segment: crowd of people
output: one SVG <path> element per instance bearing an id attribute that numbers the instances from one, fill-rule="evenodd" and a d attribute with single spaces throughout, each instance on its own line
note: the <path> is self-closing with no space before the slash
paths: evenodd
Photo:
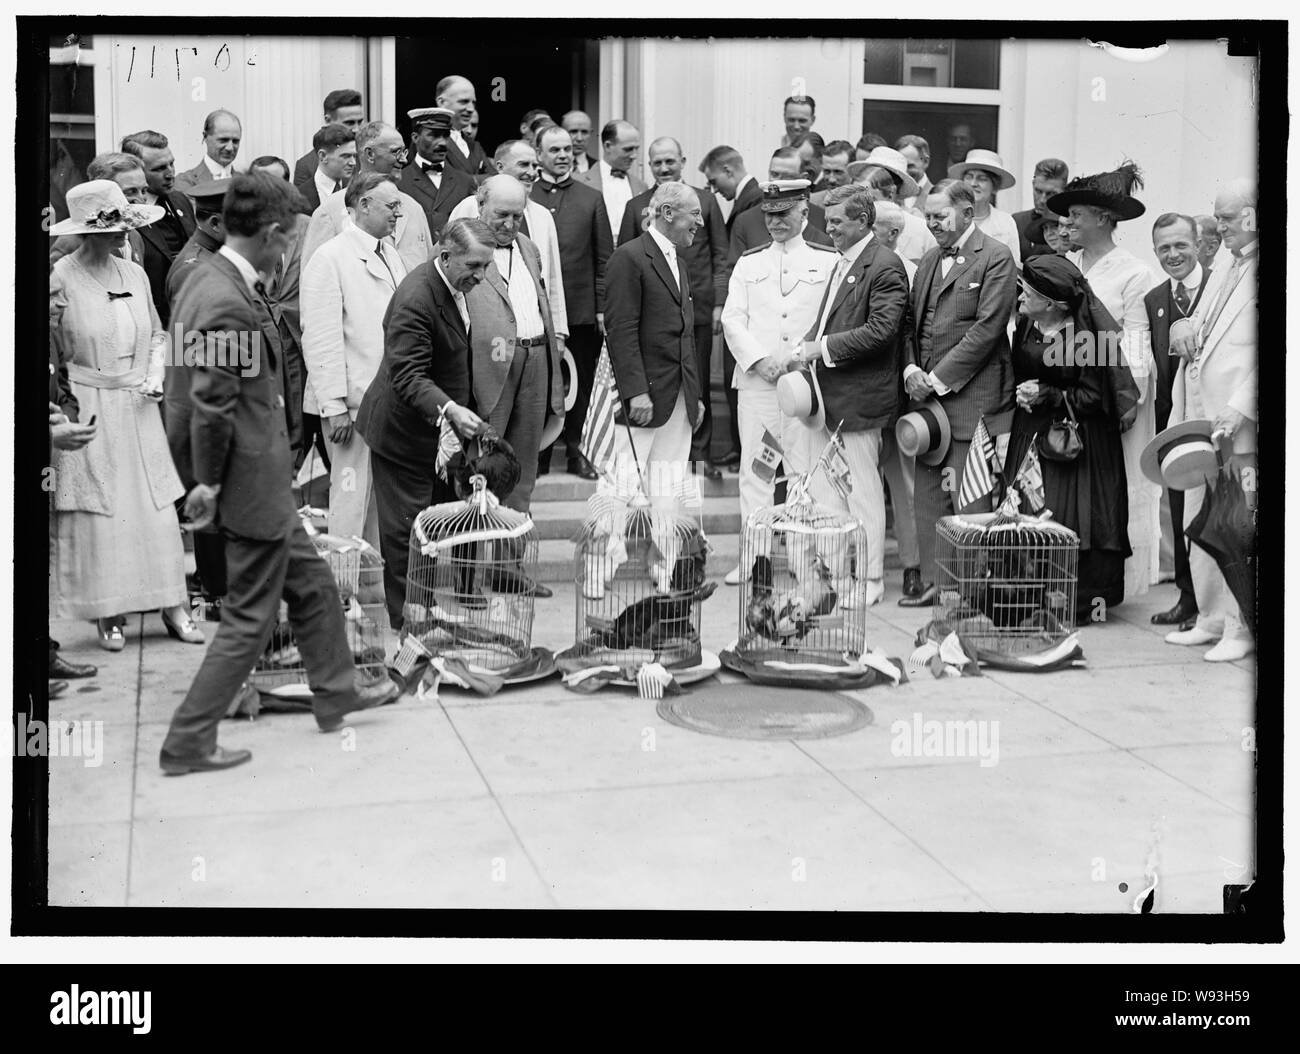
<path id="1" fill-rule="evenodd" d="M 806 472 L 833 435 L 841 442 L 852 485 L 817 493 L 864 524 L 866 603 L 883 601 L 887 486 L 903 569 L 902 606 L 938 603 L 934 526 L 943 515 L 990 510 L 991 495 L 963 504 L 957 491 L 972 445 L 987 438 L 1010 469 L 1067 416 L 1083 445 L 1070 458 L 1042 462 L 1047 506 L 1080 536 L 1079 619 L 1146 591 L 1161 578 L 1163 542 L 1180 600 L 1152 621 L 1171 626 L 1171 644 L 1213 644 L 1207 660 L 1241 658 L 1254 646 L 1211 560 L 1190 552 L 1182 532 L 1205 492 L 1163 489 L 1143 471 L 1142 454 L 1167 426 L 1205 419 L 1238 460 L 1253 457 L 1256 383 L 1254 322 L 1255 184 L 1246 177 L 1224 185 L 1213 204 L 1167 202 L 1150 226 L 1159 279 L 1115 235 L 1147 213 L 1136 165 L 1074 178 L 1059 158 L 1035 164 L 1032 208 L 1010 215 L 995 203 L 1017 178 L 1001 157 L 955 126 L 937 183 L 927 140 L 917 135 L 824 140 L 809 96 L 784 101 L 786 134 L 755 175 L 738 149 L 718 144 L 692 164 L 670 134 L 646 144 L 629 121 L 531 110 L 490 156 L 479 142 L 475 85 L 455 75 L 438 82 L 431 105 L 408 111 L 409 133 L 368 118 L 359 91 L 331 91 L 309 150 L 293 162 L 267 155 L 240 165 L 241 120 L 226 109 L 207 115 L 200 163 L 178 174 L 169 137 L 153 129 L 132 133 L 92 162 L 51 234 L 51 617 L 94 619 L 106 651 L 124 647 L 126 613 L 157 610 L 172 637 L 203 644 L 187 598 L 204 595 L 221 624 L 162 749 L 170 773 L 229 767 L 248 757 L 216 746 L 216 725 L 252 669 L 283 599 L 289 606 L 324 728 L 391 697 L 391 685 L 362 683 L 351 668 L 333 587 L 294 510 L 290 486 L 308 455 L 329 471 L 329 531 L 364 538 L 382 552 L 389 620 L 400 629 L 412 518 L 456 492 L 437 470 L 437 451 L 493 432 L 517 452 L 522 474 L 505 503 L 524 512 L 559 443 L 568 473 L 598 480 L 582 434 L 603 347 L 623 406 L 617 448 L 643 466 L 688 466 L 709 479 L 738 471 L 743 516 L 775 500 L 761 454 L 775 440 L 787 473 Z M 715 441 L 709 384 L 715 343 L 722 351 L 730 434 Z M 64 660 L 50 642 L 50 692 L 96 669 Z M 913 413 L 934 426 L 930 443 L 901 443 L 898 420 Z M 181 527 L 193 533 L 197 573 L 186 583 Z M 196 333 L 201 353 L 182 357 Z"/>

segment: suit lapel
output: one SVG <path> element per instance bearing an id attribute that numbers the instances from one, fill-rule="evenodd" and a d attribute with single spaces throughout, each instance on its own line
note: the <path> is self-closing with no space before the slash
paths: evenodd
<path id="1" fill-rule="evenodd" d="M 431 263 L 426 271 L 434 299 L 444 323 L 464 341 L 468 345 L 468 331 L 453 297 L 435 264 Z"/>
<path id="2" fill-rule="evenodd" d="M 940 296 L 974 265 L 977 258 L 976 254 L 982 251 L 984 238 L 981 231 L 975 229 L 963 248 L 959 252 L 948 274 L 943 280 L 940 291 Z"/>
<path id="3" fill-rule="evenodd" d="M 228 276 L 238 293 L 246 302 L 258 321 L 259 327 L 262 332 L 269 356 L 269 365 L 272 370 L 278 371 L 279 331 L 268 304 L 259 300 L 249 288 L 242 275 L 232 262 L 219 252 L 215 252 L 212 257 L 214 264 Z"/>
<path id="4" fill-rule="evenodd" d="M 1255 301 L 1257 296 L 1256 275 L 1253 269 L 1259 265 L 1253 263 L 1251 275 L 1241 275 L 1209 332 L 1205 335 L 1202 361 L 1210 355 L 1231 326 L 1237 315 Z M 1232 281 L 1231 271 L 1225 273 L 1225 281 Z"/>
<path id="5" fill-rule="evenodd" d="M 648 231 L 642 236 L 646 244 L 646 253 L 650 258 L 654 269 L 672 293 L 675 301 L 681 303 L 681 292 L 678 283 L 674 281 L 671 270 L 662 252 L 652 236 Z M 679 262 L 679 268 L 683 265 Z"/>
<path id="6" fill-rule="evenodd" d="M 828 319 L 837 311 L 855 284 L 859 281 L 874 258 L 876 251 L 876 243 L 874 239 L 860 253 L 848 270 L 837 289 L 834 301 L 831 306 Z"/>

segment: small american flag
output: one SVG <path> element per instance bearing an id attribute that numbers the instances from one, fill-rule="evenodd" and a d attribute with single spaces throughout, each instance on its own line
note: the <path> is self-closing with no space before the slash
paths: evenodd
<path id="1" fill-rule="evenodd" d="M 959 495 L 958 512 L 994 491 L 993 464 L 996 459 L 995 447 L 981 416 L 971 441 L 966 460 Z"/>
<path id="2" fill-rule="evenodd" d="M 1017 472 L 1014 483 L 1024 498 L 1031 512 L 1036 514 L 1042 511 L 1046 506 L 1043 476 L 1036 448 L 1031 444 Z"/>
<path id="3" fill-rule="evenodd" d="M 752 463 L 752 470 L 757 477 L 767 484 L 772 484 L 776 477 L 777 465 L 781 462 L 784 452 L 780 442 L 765 427 L 763 434 L 760 448 Z"/>
<path id="4" fill-rule="evenodd" d="M 821 464 L 829 482 L 843 500 L 847 501 L 852 489 L 852 479 L 851 470 L 845 455 L 842 437 L 837 429 L 821 458 Z"/>
<path id="5" fill-rule="evenodd" d="M 589 461 L 602 473 L 608 473 L 614 461 L 615 445 L 616 411 L 619 405 L 619 397 L 607 347 L 602 348 L 594 376 L 593 387 L 581 439 L 581 449 Z"/>

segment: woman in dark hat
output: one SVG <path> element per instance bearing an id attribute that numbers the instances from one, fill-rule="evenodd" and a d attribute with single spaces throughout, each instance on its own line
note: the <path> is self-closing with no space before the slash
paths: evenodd
<path id="1" fill-rule="evenodd" d="M 1137 256 L 1114 243 L 1117 224 L 1144 215 L 1144 206 L 1132 194 L 1143 186 L 1140 170 L 1129 160 L 1113 171 L 1081 177 L 1070 182 L 1061 193 L 1047 200 L 1047 209 L 1062 217 L 1074 250 L 1066 255 L 1085 277 L 1097 297 L 1123 329 L 1123 352 L 1139 391 L 1140 405 L 1134 426 L 1125 433 L 1123 443 L 1128 480 L 1129 534 L 1133 554 L 1125 570 L 1125 591 L 1128 596 L 1142 595 L 1159 580 L 1160 492 L 1140 471 L 1140 454 L 1155 434 L 1155 370 L 1144 298 L 1157 280 Z"/>
<path id="2" fill-rule="evenodd" d="M 1054 519 L 1075 531 L 1080 537 L 1076 621 L 1090 621 L 1098 596 L 1111 608 L 1123 601 L 1125 593 L 1124 562 L 1132 554 L 1128 534 L 1127 476 L 1121 435 L 1135 420 L 1138 408 L 1138 389 L 1121 356 L 1118 365 L 1108 365 L 1107 349 L 1120 345 L 1120 326 L 1100 302 L 1078 269 L 1061 255 L 1039 255 L 1026 260 L 1021 281 L 1020 312 L 1012 353 L 1017 402 L 1007 460 L 1008 475 L 1015 474 L 1030 448 L 1054 421 L 1066 416 L 1065 400 L 1077 421 L 1084 448 L 1076 461 L 1040 460 L 1046 503 Z"/>

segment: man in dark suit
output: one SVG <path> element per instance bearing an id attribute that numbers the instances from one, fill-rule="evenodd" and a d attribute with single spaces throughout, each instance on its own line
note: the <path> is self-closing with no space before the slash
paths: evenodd
<path id="1" fill-rule="evenodd" d="M 310 216 L 324 200 L 344 189 L 355 171 L 357 156 L 354 130 L 345 125 L 336 123 L 324 126 L 314 134 L 313 143 L 317 158 L 317 166 L 307 178 L 294 185 L 306 202 L 306 215 Z"/>
<path id="2" fill-rule="evenodd" d="M 569 133 L 558 126 L 542 131 L 537 152 L 540 163 L 540 177 L 531 185 L 531 200 L 550 211 L 556 228 L 569 333 L 567 344 L 573 367 L 570 382 L 575 399 L 567 414 L 564 429 L 568 472 L 585 479 L 597 479 L 597 474 L 581 450 L 581 439 L 604 329 L 605 270 L 614 246 L 603 197 L 594 189 L 573 178 L 573 146 Z M 549 461 L 550 450 L 542 451 L 543 466 Z"/>
<path id="3" fill-rule="evenodd" d="M 1169 279 L 1150 290 L 1144 298 L 1149 325 L 1156 372 L 1155 416 L 1157 433 L 1167 428 L 1171 414 L 1173 385 L 1182 363 L 1182 358 L 1170 354 L 1169 328 L 1177 320 L 1190 317 L 1197 308 L 1211 273 L 1198 259 L 1199 241 L 1197 222 L 1191 217 L 1175 213 L 1164 213 L 1153 224 L 1153 246 L 1156 257 Z M 1176 625 L 1179 630 L 1192 629 L 1198 612 L 1184 530 L 1184 491 L 1165 488 L 1164 499 L 1168 504 L 1175 583 L 1179 590 L 1179 599 L 1171 609 L 1151 615 L 1151 622 L 1158 625 Z"/>
<path id="4" fill-rule="evenodd" d="M 449 136 L 450 142 L 446 155 L 446 162 L 449 167 L 469 176 L 491 175 L 494 171 L 484 149 L 477 139 L 470 140 L 465 137 L 464 130 L 476 109 L 476 93 L 473 84 L 462 76 L 452 75 L 442 78 L 436 87 L 435 106 L 449 111 L 452 115 L 452 123 Z M 437 236 L 438 228 L 431 227 L 432 232 Z"/>
<path id="5" fill-rule="evenodd" d="M 956 504 L 971 439 L 981 417 L 993 439 L 1008 435 L 1014 410 L 1014 385 L 1007 328 L 1017 297 L 1016 270 L 1011 251 L 973 226 L 974 198 L 968 186 L 960 181 L 943 180 L 926 197 L 927 226 L 939 245 L 922 258 L 911 290 L 905 342 L 904 384 L 908 395 L 917 403 L 936 396 L 948 419 L 952 436 L 946 457 L 937 466 L 916 462 L 915 516 L 924 587 L 919 595 L 901 597 L 901 606 L 930 606 L 939 600 L 935 565 L 936 523 L 943 516 L 966 511 L 988 511 L 992 505 L 987 497 L 961 509 Z"/>
<path id="6" fill-rule="evenodd" d="M 415 153 L 414 161 L 402 168 L 399 177 L 399 187 L 417 202 L 425 212 L 430 233 L 436 243 L 455 206 L 475 192 L 475 183 L 471 175 L 449 163 L 453 115 L 450 110 L 434 107 L 407 111 L 412 123 L 412 143 Z"/>
<path id="7" fill-rule="evenodd" d="M 323 125 L 338 123 L 351 128 L 355 134 L 366 122 L 361 93 L 354 89 L 336 89 L 326 96 L 323 103 Z M 314 147 L 295 162 L 291 181 L 296 185 L 301 184 L 311 179 L 318 165 L 317 151 Z"/>
<path id="8" fill-rule="evenodd" d="M 611 239 L 617 239 L 619 227 L 628 201 L 646 189 L 637 172 L 642 140 L 639 130 L 627 121 L 617 119 L 606 122 L 601 131 L 602 158 L 577 178 L 600 193 L 604 201 L 611 228 Z"/>
<path id="9" fill-rule="evenodd" d="M 393 629 L 401 629 L 406 592 L 410 532 L 415 515 L 432 504 L 455 499 L 454 490 L 437 476 L 435 468 L 441 422 L 445 417 L 462 438 L 482 434 L 488 427 L 475 411 L 471 379 L 470 318 L 464 294 L 483 281 L 496 248 L 493 233 L 481 220 L 461 219 L 449 222 L 433 259 L 409 272 L 393 296 L 384 318 L 385 348 L 382 364 L 364 396 L 356 420 L 356 429 L 370 448 L 372 480 L 378 515 L 387 608 Z"/>
<path id="10" fill-rule="evenodd" d="M 182 288 L 176 306 L 177 321 L 188 332 L 205 334 L 205 343 L 194 366 L 170 364 L 188 375 L 192 408 L 188 477 L 196 481 L 185 502 L 194 530 L 218 520 L 225 535 L 229 586 L 220 626 L 187 694 L 174 715 L 159 757 L 164 772 L 176 774 L 227 768 L 251 759 L 249 750 L 228 751 L 217 745 L 218 724 L 266 645 L 284 599 L 313 692 L 313 711 L 321 731 L 337 730 L 346 714 L 391 700 L 397 687 L 389 681 L 370 687 L 358 683 L 338 590 L 328 565 L 318 556 L 297 514 L 291 492 L 292 461 L 282 409 L 279 333 L 267 305 L 260 273 L 269 273 L 286 248 L 296 209 L 289 185 L 262 172 L 232 177 L 224 208 L 225 243 Z M 247 335 L 232 343 L 231 333 Z"/>
<path id="11" fill-rule="evenodd" d="M 893 421 L 897 408 L 901 342 L 908 295 L 907 277 L 901 259 L 874 237 L 875 210 L 870 194 L 860 186 L 832 189 L 826 199 L 826 225 L 841 258 L 826 289 L 818 319 L 791 360 L 791 366 L 810 366 L 818 371 L 824 414 L 820 428 L 813 430 L 811 452 L 820 453 L 838 427 L 853 484 L 846 502 L 820 473 L 812 483 L 818 499 L 859 519 L 866 530 L 866 554 L 859 554 L 858 578 L 865 578 L 865 605 L 872 606 L 884 598 L 883 565 L 886 519 L 880 467 L 881 430 Z M 847 601 L 857 596 L 847 578 L 844 553 L 837 569 L 832 558 L 830 572 L 848 587 L 839 594 Z"/>
<path id="12" fill-rule="evenodd" d="M 203 139 L 204 155 L 192 169 L 176 173 L 176 188 L 188 193 L 190 188 L 214 179 L 229 179 L 234 173 L 233 164 L 237 156 L 242 139 L 242 125 L 237 115 L 228 110 L 219 109 L 208 114 L 203 125 Z"/>
<path id="13" fill-rule="evenodd" d="M 1020 250 L 1022 262 L 1030 256 L 1053 253 L 1055 249 L 1047 242 L 1045 228 L 1057 225 L 1059 218 L 1046 209 L 1046 199 L 1062 192 L 1069 181 L 1068 167 L 1065 162 L 1055 158 L 1045 158 L 1036 164 L 1032 182 L 1034 205 L 1032 209 L 1014 213 L 1013 217 L 1020 235 Z"/>
<path id="14" fill-rule="evenodd" d="M 155 223 L 140 229 L 143 254 L 142 265 L 148 275 L 155 305 L 164 328 L 168 327 L 170 310 L 166 290 L 166 279 L 173 261 L 195 229 L 193 208 L 186 196 L 175 188 L 174 159 L 166 137 L 156 131 L 146 130 L 124 137 L 121 144 L 123 152 L 137 156 L 144 167 L 147 188 L 145 204 L 156 204 L 164 209 L 164 216 Z"/>
<path id="15" fill-rule="evenodd" d="M 729 243 L 724 221 L 713 194 L 701 188 L 694 188 L 700 201 L 703 223 L 690 245 L 683 247 L 680 254 L 687 267 L 695 317 L 694 336 L 698 375 L 704 407 L 703 417 L 692 438 L 691 461 L 710 479 L 720 478 L 721 473 L 712 460 L 712 402 L 710 390 L 712 351 L 715 336 L 721 332 L 721 317 L 726 298 L 728 274 L 727 257 Z M 670 137 L 661 137 L 650 144 L 648 156 L 656 187 L 671 181 L 682 181 L 685 158 L 680 142 Z M 622 244 L 639 236 L 644 229 L 643 218 L 647 213 L 653 190 L 647 190 L 631 198 L 622 219 L 618 240 Z"/>
<path id="16" fill-rule="evenodd" d="M 697 359 L 694 350 L 694 312 L 685 263 L 678 253 L 692 241 L 703 220 L 699 198 L 694 189 L 678 182 L 668 182 L 657 188 L 650 202 L 651 224 L 645 233 L 615 249 L 607 270 L 607 342 L 615 379 L 630 429 L 619 429 L 616 441 L 621 467 L 632 464 L 633 452 L 651 488 L 651 501 L 672 499 L 672 485 L 684 476 L 689 458 L 692 432 L 702 412 Z"/>

